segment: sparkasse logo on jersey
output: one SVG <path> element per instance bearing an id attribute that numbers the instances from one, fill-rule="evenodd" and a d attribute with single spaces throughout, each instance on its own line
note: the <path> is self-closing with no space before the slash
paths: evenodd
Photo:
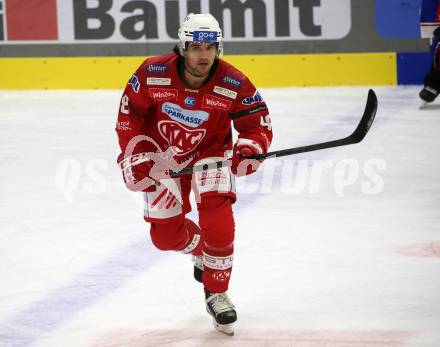
<path id="1" fill-rule="evenodd" d="M 176 104 L 168 102 L 165 102 L 162 106 L 162 112 L 166 115 L 173 120 L 177 122 L 194 128 L 199 126 L 209 118 L 209 113 L 199 110 L 195 111 L 183 109 L 182 107 Z"/>
<path id="2" fill-rule="evenodd" d="M 219 22 L 223 30 L 226 41 L 251 41 L 341 39 L 349 34 L 352 25 L 351 12 L 351 0 L 290 1 L 286 0 L 169 0 L 62 0 L 26 1 L 26 6 L 22 6 L 23 0 L 0 0 L 0 40 L 7 44 L 18 44 L 26 42 L 37 43 L 62 43 L 66 44 L 90 42 L 111 43 L 144 42 L 156 43 L 178 41 L 177 33 L 180 23 L 189 12 L 211 13 Z M 200 31 L 198 35 L 200 40 L 215 40 L 214 35 L 206 31 Z"/>

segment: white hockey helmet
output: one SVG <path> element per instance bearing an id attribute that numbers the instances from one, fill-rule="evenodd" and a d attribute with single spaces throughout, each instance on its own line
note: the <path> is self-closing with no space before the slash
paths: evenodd
<path id="1" fill-rule="evenodd" d="M 222 31 L 218 22 L 211 14 L 198 14 L 190 13 L 185 18 L 178 31 L 179 43 L 179 52 L 183 57 L 186 46 L 186 42 L 197 42 L 218 43 L 218 50 L 217 57 L 221 56 L 223 52 L 223 38 Z"/>

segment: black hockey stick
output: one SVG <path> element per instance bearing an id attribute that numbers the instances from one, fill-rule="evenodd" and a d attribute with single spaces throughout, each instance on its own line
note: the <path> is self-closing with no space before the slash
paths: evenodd
<path id="1" fill-rule="evenodd" d="M 261 160 L 297 154 L 331 148 L 353 144 L 361 142 L 368 132 L 375 118 L 378 104 L 376 94 L 371 88 L 369 91 L 365 109 L 362 117 L 358 125 L 352 134 L 342 139 L 325 142 L 306 146 L 297 147 L 281 150 L 269 152 L 265 154 L 250 156 L 246 158 Z M 214 162 L 207 164 L 190 167 L 187 167 L 178 172 L 171 172 L 170 177 L 177 177 L 182 175 L 205 170 L 219 168 L 227 166 L 230 166 L 230 160 L 224 160 L 222 161 Z"/>

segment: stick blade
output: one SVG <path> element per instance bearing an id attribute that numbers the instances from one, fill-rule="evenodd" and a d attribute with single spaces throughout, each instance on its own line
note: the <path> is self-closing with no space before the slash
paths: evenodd
<path id="1" fill-rule="evenodd" d="M 369 130 L 374 120 L 377 111 L 378 103 L 377 97 L 374 91 L 370 88 L 368 95 L 366 106 L 362 117 L 360 122 L 355 130 L 350 137 L 353 143 L 358 143 L 362 141 L 365 137 Z"/>

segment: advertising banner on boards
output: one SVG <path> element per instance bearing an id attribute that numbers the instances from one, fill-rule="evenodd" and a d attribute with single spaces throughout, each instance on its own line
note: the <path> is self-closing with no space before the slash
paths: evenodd
<path id="1" fill-rule="evenodd" d="M 121 43 L 140 42 L 160 43 L 171 42 L 177 40 L 177 28 L 188 12 L 211 13 L 218 19 L 224 30 L 225 39 L 231 42 L 238 41 L 257 41 L 322 40 L 341 39 L 349 34 L 352 25 L 351 8 L 351 0 L 182 0 L 15 0 L 0 0 L 0 40 L 5 44 L 42 43 L 72 44 L 85 43 Z"/>

